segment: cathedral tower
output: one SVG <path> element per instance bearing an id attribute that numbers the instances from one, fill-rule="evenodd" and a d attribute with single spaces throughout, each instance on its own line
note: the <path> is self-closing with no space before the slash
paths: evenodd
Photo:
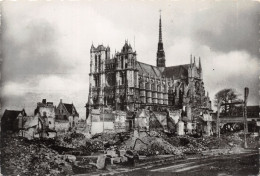
<path id="1" fill-rule="evenodd" d="M 159 40 L 158 44 L 157 57 L 157 67 L 165 67 L 165 53 L 163 48 L 162 35 L 162 31 L 161 26 L 162 28 L 161 21 L 161 15 L 160 13 L 159 26 Z M 161 13 L 161 10 L 160 11 Z"/>

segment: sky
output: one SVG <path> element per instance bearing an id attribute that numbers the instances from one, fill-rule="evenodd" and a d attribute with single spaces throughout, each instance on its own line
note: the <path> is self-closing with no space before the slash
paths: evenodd
<path id="1" fill-rule="evenodd" d="M 159 12 L 161 8 L 162 24 L 162 34 L 167 66 L 185 64 L 189 63 L 191 54 L 197 58 L 201 58 L 205 88 L 212 100 L 218 91 L 225 88 L 235 88 L 242 96 L 244 87 L 249 87 L 249 105 L 259 105 L 259 40 L 260 5 L 257 1 L 212 1 L 208 0 L 194 1 L 169 1 L 105 0 L 103 1 L 27 1 L 18 2 L 8 1 L 2 2 L 2 30 L 2 53 L 3 59 L 1 92 L 3 109 L 20 109 L 25 108 L 28 114 L 32 114 L 38 102 L 45 98 L 57 106 L 61 98 L 66 103 L 73 103 L 78 111 L 81 118 L 85 118 L 85 107 L 88 97 L 89 82 L 90 50 L 91 44 L 98 45 L 110 46 L 112 53 L 121 50 L 126 40 L 132 45 L 137 54 L 137 60 L 143 62 L 154 65 L 156 64 L 156 56 L 159 28 Z"/>

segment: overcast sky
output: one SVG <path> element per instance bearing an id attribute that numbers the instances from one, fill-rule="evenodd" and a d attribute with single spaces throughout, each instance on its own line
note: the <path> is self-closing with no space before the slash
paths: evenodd
<path id="1" fill-rule="evenodd" d="M 25 108 L 29 114 L 33 112 L 37 102 L 44 98 L 58 105 L 60 99 L 67 103 L 74 103 L 79 112 L 81 117 L 85 117 L 85 111 L 84 107 L 88 97 L 90 53 L 89 53 L 92 42 L 96 46 L 100 44 L 109 45 L 113 54 L 116 50 L 120 50 L 127 39 L 137 52 L 137 60 L 143 62 L 155 65 L 158 39 L 159 9 L 162 10 L 162 33 L 166 59 L 166 65 L 169 66 L 189 63 L 191 54 L 201 58 L 202 62 L 205 86 L 212 100 L 216 92 L 224 88 L 235 88 L 241 95 L 245 86 L 250 87 L 249 105 L 258 105 L 259 99 L 259 42 L 259 17 L 260 7 L 259 3 L 251 1 L 144 1 L 125 1 L 108 1 L 38 2 L 3 2 L 2 7 L 3 67 L 2 93 L 4 108 L 13 109 Z"/>

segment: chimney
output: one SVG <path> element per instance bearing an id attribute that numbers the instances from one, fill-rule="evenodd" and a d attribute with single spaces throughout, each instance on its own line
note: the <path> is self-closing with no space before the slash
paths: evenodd
<path id="1" fill-rule="evenodd" d="M 46 104 L 46 99 L 42 99 L 42 103 L 45 104 Z"/>
<path id="2" fill-rule="evenodd" d="M 62 99 L 60 99 L 60 103 L 62 103 Z"/>

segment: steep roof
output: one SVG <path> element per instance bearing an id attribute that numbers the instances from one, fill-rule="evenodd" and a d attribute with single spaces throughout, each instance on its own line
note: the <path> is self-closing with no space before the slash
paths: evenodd
<path id="1" fill-rule="evenodd" d="M 137 62 L 137 68 L 139 71 L 139 73 L 148 75 L 149 74 L 152 76 L 156 77 L 160 77 L 161 76 L 161 72 L 158 67 L 144 63 L 140 62 Z"/>
<path id="2" fill-rule="evenodd" d="M 137 69 L 138 69 L 140 74 L 143 74 L 147 75 L 149 74 L 154 77 L 161 77 L 163 76 L 167 78 L 180 79 L 187 78 L 188 76 L 188 68 L 190 65 L 191 64 L 180 65 L 168 67 L 165 67 L 163 71 L 160 71 L 160 69 L 158 67 L 144 63 L 138 61 L 137 64 Z"/>
<path id="3" fill-rule="evenodd" d="M 162 73 L 163 76 L 167 78 L 180 79 L 189 77 L 188 76 L 188 68 L 190 64 L 186 64 L 184 65 L 180 65 L 168 67 L 165 67 L 164 71 Z"/>
<path id="4" fill-rule="evenodd" d="M 3 131 L 8 130 L 15 130 L 14 125 L 12 125 L 16 122 L 15 121 L 20 113 L 22 113 L 23 116 L 26 116 L 26 114 L 24 110 L 19 111 L 15 110 L 5 110 L 5 111 L 1 119 L 1 128 Z"/>
<path id="5" fill-rule="evenodd" d="M 22 111 L 12 110 L 5 110 L 4 114 L 3 115 L 2 120 L 7 119 L 7 118 L 11 120 L 13 120 L 17 118 L 20 113 L 22 113 Z"/>
<path id="6" fill-rule="evenodd" d="M 73 104 L 71 104 L 63 103 L 67 111 L 71 114 L 73 114 L 73 106 L 75 110 L 75 114 L 78 114 L 76 109 Z"/>

